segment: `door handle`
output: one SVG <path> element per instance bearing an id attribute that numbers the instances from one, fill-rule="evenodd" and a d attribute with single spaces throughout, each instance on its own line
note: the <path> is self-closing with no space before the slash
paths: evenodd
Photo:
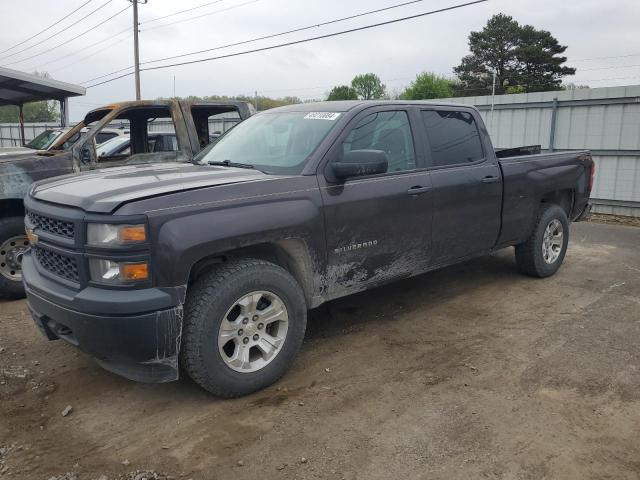
<path id="1" fill-rule="evenodd" d="M 494 176 L 485 176 L 481 181 L 486 184 L 496 183 L 500 181 L 500 177 Z"/>
<path id="2" fill-rule="evenodd" d="M 407 194 L 412 195 L 419 195 L 424 193 L 430 190 L 431 188 L 432 187 L 414 186 L 407 190 Z"/>

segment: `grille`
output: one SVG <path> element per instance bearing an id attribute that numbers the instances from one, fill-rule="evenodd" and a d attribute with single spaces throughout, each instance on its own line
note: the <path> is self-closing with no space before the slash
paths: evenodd
<path id="1" fill-rule="evenodd" d="M 36 247 L 32 247 L 33 252 L 40 265 L 45 269 L 61 277 L 75 282 L 79 282 L 79 277 L 77 261 L 70 257 Z"/>
<path id="2" fill-rule="evenodd" d="M 68 238 L 74 238 L 74 224 L 71 222 L 54 219 L 32 212 L 28 212 L 27 215 L 32 225 L 46 232 Z"/>

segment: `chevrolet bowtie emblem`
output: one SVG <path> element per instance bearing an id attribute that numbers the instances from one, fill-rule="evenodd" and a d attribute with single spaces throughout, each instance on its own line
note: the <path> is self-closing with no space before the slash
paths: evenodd
<path id="1" fill-rule="evenodd" d="M 37 234 L 34 233 L 32 229 L 26 229 L 27 238 L 28 238 L 30 245 L 35 246 L 38 242 L 39 238 Z"/>

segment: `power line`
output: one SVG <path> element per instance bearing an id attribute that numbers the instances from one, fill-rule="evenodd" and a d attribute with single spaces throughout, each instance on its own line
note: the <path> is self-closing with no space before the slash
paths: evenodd
<path id="1" fill-rule="evenodd" d="M 87 1 L 72 11 L 56 21 L 47 27 L 28 38 L 4 50 L 0 51 L 0 54 L 2 54 L 13 49 L 18 46 L 22 45 L 27 42 L 43 33 L 72 15 L 79 10 L 94 0 L 87 0 Z"/>
<path id="2" fill-rule="evenodd" d="M 106 74 L 83 81 L 79 82 L 80 85 L 103 78 L 119 73 L 123 72 L 130 69 L 134 68 L 133 66 L 129 66 L 115 71 L 109 72 L 111 73 Z M 143 64 L 147 62 L 145 62 L 140 63 Z"/>
<path id="3" fill-rule="evenodd" d="M 204 14 L 186 18 L 187 19 L 176 20 L 176 21 L 147 28 L 142 29 L 141 31 L 147 31 L 162 28 L 176 24 L 190 21 L 199 19 L 208 16 L 238 8 L 261 1 L 262 0 L 252 0 L 236 5 L 217 10 Z"/>
<path id="4" fill-rule="evenodd" d="M 70 25 L 63 28 L 57 32 L 44 39 L 37 42 L 23 49 L 13 53 L 9 55 L 4 56 L 1 60 L 12 57 L 26 51 L 47 41 L 59 35 L 75 25 L 76 25 L 95 13 L 100 10 L 113 1 L 114 0 L 107 0 L 107 1 L 86 15 Z"/>
<path id="5" fill-rule="evenodd" d="M 363 12 L 356 14 L 315 24 L 297 28 L 286 31 L 254 38 L 242 41 L 219 46 L 167 57 L 141 62 L 141 65 L 145 65 L 159 62 L 198 54 L 243 45 L 290 34 L 321 27 L 381 12 L 425 1 L 426 0 L 412 0 L 406 2 L 389 6 L 384 8 Z M 79 83 L 83 84 L 123 72 L 134 67 L 130 66 L 81 82 Z"/>
<path id="6" fill-rule="evenodd" d="M 339 82 L 332 85 L 328 85 L 309 87 L 290 88 L 282 89 L 273 89 L 265 90 L 259 89 L 259 93 L 285 92 L 293 91 L 310 90 L 320 90 L 325 89 L 332 88 L 337 85 L 346 85 L 350 82 Z M 382 82 L 386 84 L 393 82 L 410 80 L 415 78 L 415 76 L 408 77 L 403 77 L 387 79 L 381 79 L 381 83 Z"/>
<path id="7" fill-rule="evenodd" d="M 99 49 L 91 54 L 84 56 L 75 61 L 56 69 L 50 71 L 50 73 L 54 73 L 66 69 L 100 53 L 116 45 L 121 43 L 129 38 L 132 34 L 124 37 L 104 47 Z"/>
<path id="8" fill-rule="evenodd" d="M 45 54 L 69 43 L 79 38 L 101 26 L 110 20 L 121 14 L 129 8 L 131 8 L 131 5 L 127 5 L 127 6 L 113 15 L 99 23 L 77 35 L 55 46 L 41 52 L 25 58 L 20 60 L 5 64 L 6 65 L 11 65 L 23 62 L 31 59 Z"/>
<path id="9" fill-rule="evenodd" d="M 207 52 L 231 47 L 268 39 L 321 27 L 377 13 L 409 5 L 423 2 L 424 0 L 413 0 L 374 10 L 363 12 L 349 16 L 331 20 L 286 31 L 239 42 L 234 43 L 187 53 L 144 62 L 144 64 L 155 63 L 160 61 L 184 57 Z"/>
<path id="10" fill-rule="evenodd" d="M 141 22 L 141 24 L 146 24 L 154 22 L 184 13 L 198 9 L 214 4 L 219 3 L 226 0 L 216 0 L 207 3 L 183 10 L 148 20 L 144 22 Z"/>
<path id="11" fill-rule="evenodd" d="M 637 64 L 633 65 L 625 65 L 613 66 L 597 67 L 593 68 L 583 69 L 579 70 L 582 72 L 585 71 L 606 70 L 612 69 L 633 68 L 640 67 L 640 64 Z"/>
<path id="12" fill-rule="evenodd" d="M 284 43 L 235 53 L 212 57 L 153 67 L 147 67 L 140 70 L 142 71 L 149 71 L 204 62 L 233 57 L 280 48 L 284 47 L 337 36 L 405 21 L 461 8 L 489 1 L 487 0 L 474 0 L 474 1 L 434 10 L 413 15 L 359 27 L 332 33 Z M 131 72 L 85 87 L 90 88 L 117 80 L 131 75 Z"/>
<path id="13" fill-rule="evenodd" d="M 113 35 L 107 37 L 99 41 L 87 46 L 83 47 L 83 51 L 88 50 L 95 46 L 105 42 L 122 34 L 123 33 L 128 32 L 132 35 L 130 27 L 123 30 Z M 48 65 L 52 63 L 56 63 L 66 58 L 77 55 L 78 51 L 69 53 L 34 67 L 36 70 L 44 66 Z"/>
<path id="14" fill-rule="evenodd" d="M 571 60 L 571 62 L 575 62 L 588 61 L 605 59 L 620 58 L 624 58 L 640 56 L 640 53 L 636 53 L 634 54 L 630 54 L 611 56 L 605 56 L 586 58 Z"/>

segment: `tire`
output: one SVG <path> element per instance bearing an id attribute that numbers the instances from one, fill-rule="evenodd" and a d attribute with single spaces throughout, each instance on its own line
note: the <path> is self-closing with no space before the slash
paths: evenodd
<path id="1" fill-rule="evenodd" d="M 28 241 L 26 236 L 23 217 L 8 217 L 0 219 L 0 298 L 7 299 L 17 299 L 26 297 L 22 281 L 22 275 L 20 265 L 23 253 L 28 247 Z"/>
<path id="2" fill-rule="evenodd" d="M 530 276 L 541 278 L 549 277 L 557 272 L 561 265 L 566 253 L 569 236 L 569 225 L 565 211 L 559 206 L 552 204 L 543 204 L 539 212 L 535 226 L 530 236 L 524 243 L 515 246 L 515 252 L 517 265 L 520 272 Z M 562 234 L 560 239 L 556 233 Z"/>
<path id="3" fill-rule="evenodd" d="M 256 259 L 230 260 L 199 278 L 188 292 L 185 304 L 181 354 L 181 365 L 188 375 L 199 385 L 214 395 L 229 398 L 242 396 L 264 388 L 276 382 L 290 367 L 304 339 L 307 312 L 305 299 L 301 288 L 292 276 L 284 269 L 272 263 Z M 272 357 L 267 357 L 264 346 L 271 347 L 277 344 L 279 349 Z M 279 318 L 287 319 L 269 322 L 269 315 L 275 318 L 278 311 L 284 312 Z M 242 363 L 242 352 L 246 352 L 254 360 Z M 259 323 L 263 317 L 266 323 Z"/>

